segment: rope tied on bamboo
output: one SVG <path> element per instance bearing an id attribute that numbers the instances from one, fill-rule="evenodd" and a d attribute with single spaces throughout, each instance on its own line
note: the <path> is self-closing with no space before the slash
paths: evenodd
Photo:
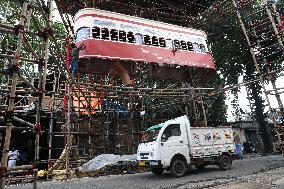
<path id="1" fill-rule="evenodd" d="M 14 113 L 13 111 L 7 111 L 5 112 L 4 121 L 5 123 L 10 122 L 12 122 L 13 121 Z"/>
<path id="2" fill-rule="evenodd" d="M 39 31 L 37 32 L 37 36 L 38 36 L 45 40 L 52 36 L 53 34 L 53 30 L 52 30 L 49 28 L 45 28 L 41 31 Z"/>
<path id="3" fill-rule="evenodd" d="M 42 134 L 41 125 L 38 123 L 36 123 L 33 128 L 35 132 L 36 133 L 40 135 Z"/>
<path id="4" fill-rule="evenodd" d="M 24 25 L 18 24 L 14 26 L 14 34 L 17 35 L 20 33 L 24 33 L 25 28 Z"/>
<path id="5" fill-rule="evenodd" d="M 37 96 L 41 96 L 47 91 L 42 88 L 41 88 L 37 90 L 36 94 Z"/>
<path id="6" fill-rule="evenodd" d="M 241 8 L 249 6 L 252 2 L 252 0 L 240 0 L 238 1 L 237 2 L 239 7 Z"/>
<path id="7" fill-rule="evenodd" d="M 7 167 L 1 166 L 0 169 L 0 177 L 7 177 Z"/>
<path id="8" fill-rule="evenodd" d="M 40 65 L 38 66 L 43 66 L 44 64 L 45 59 L 44 58 L 40 58 L 35 60 L 34 59 L 34 63 Z"/>
<path id="9" fill-rule="evenodd" d="M 19 65 L 15 64 L 9 64 L 7 69 L 3 69 L 2 73 L 6 75 L 12 76 L 14 72 L 15 73 L 19 73 L 20 68 Z"/>

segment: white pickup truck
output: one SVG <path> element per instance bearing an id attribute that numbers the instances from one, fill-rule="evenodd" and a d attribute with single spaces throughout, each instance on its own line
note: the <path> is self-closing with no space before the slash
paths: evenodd
<path id="1" fill-rule="evenodd" d="M 186 173 L 187 169 L 194 165 L 197 169 L 201 169 L 208 165 L 217 164 L 221 170 L 226 170 L 231 168 L 232 162 L 235 156 L 235 147 L 232 128 L 228 127 L 209 128 L 207 127 L 190 127 L 190 122 L 186 115 L 172 120 L 167 121 L 164 123 L 153 126 L 148 128 L 142 138 L 143 142 L 139 144 L 137 154 L 138 166 L 150 166 L 153 174 L 160 175 L 162 174 L 164 170 L 170 170 L 173 176 L 180 177 Z"/>

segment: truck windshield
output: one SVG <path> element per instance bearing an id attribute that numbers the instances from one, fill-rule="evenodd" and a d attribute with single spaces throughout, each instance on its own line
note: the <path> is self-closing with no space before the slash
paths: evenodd
<path id="1" fill-rule="evenodd" d="M 142 138 L 142 142 L 144 143 L 156 141 L 160 130 L 163 126 L 163 124 L 158 124 L 160 125 L 155 125 L 147 129 L 145 133 L 143 133 Z"/>

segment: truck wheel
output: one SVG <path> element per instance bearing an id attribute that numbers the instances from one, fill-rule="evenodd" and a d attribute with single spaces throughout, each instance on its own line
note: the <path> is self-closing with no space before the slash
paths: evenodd
<path id="1" fill-rule="evenodd" d="M 231 168 L 232 163 L 231 158 L 227 155 L 223 155 L 221 156 L 220 156 L 218 164 L 219 168 L 224 171 L 225 170 L 227 170 Z"/>
<path id="2" fill-rule="evenodd" d="M 165 169 L 159 168 L 151 168 L 151 170 L 154 175 L 158 175 L 159 176 L 163 174 L 164 170 Z"/>
<path id="3" fill-rule="evenodd" d="M 173 160 L 173 161 L 171 165 L 171 174 L 175 177 L 181 177 L 185 174 L 186 170 L 186 167 L 185 162 L 180 159 L 177 159 Z"/>

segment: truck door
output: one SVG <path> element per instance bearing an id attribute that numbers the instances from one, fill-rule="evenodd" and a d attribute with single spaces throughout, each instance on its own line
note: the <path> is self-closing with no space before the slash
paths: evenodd
<path id="1" fill-rule="evenodd" d="M 179 124 L 171 124 L 167 126 L 162 135 L 161 140 L 161 160 L 164 166 L 169 166 L 171 161 L 171 159 L 175 154 L 179 153 L 185 155 L 186 158 L 189 154 L 189 149 L 188 145 L 187 136 L 185 125 L 186 124 L 183 123 Z"/>

